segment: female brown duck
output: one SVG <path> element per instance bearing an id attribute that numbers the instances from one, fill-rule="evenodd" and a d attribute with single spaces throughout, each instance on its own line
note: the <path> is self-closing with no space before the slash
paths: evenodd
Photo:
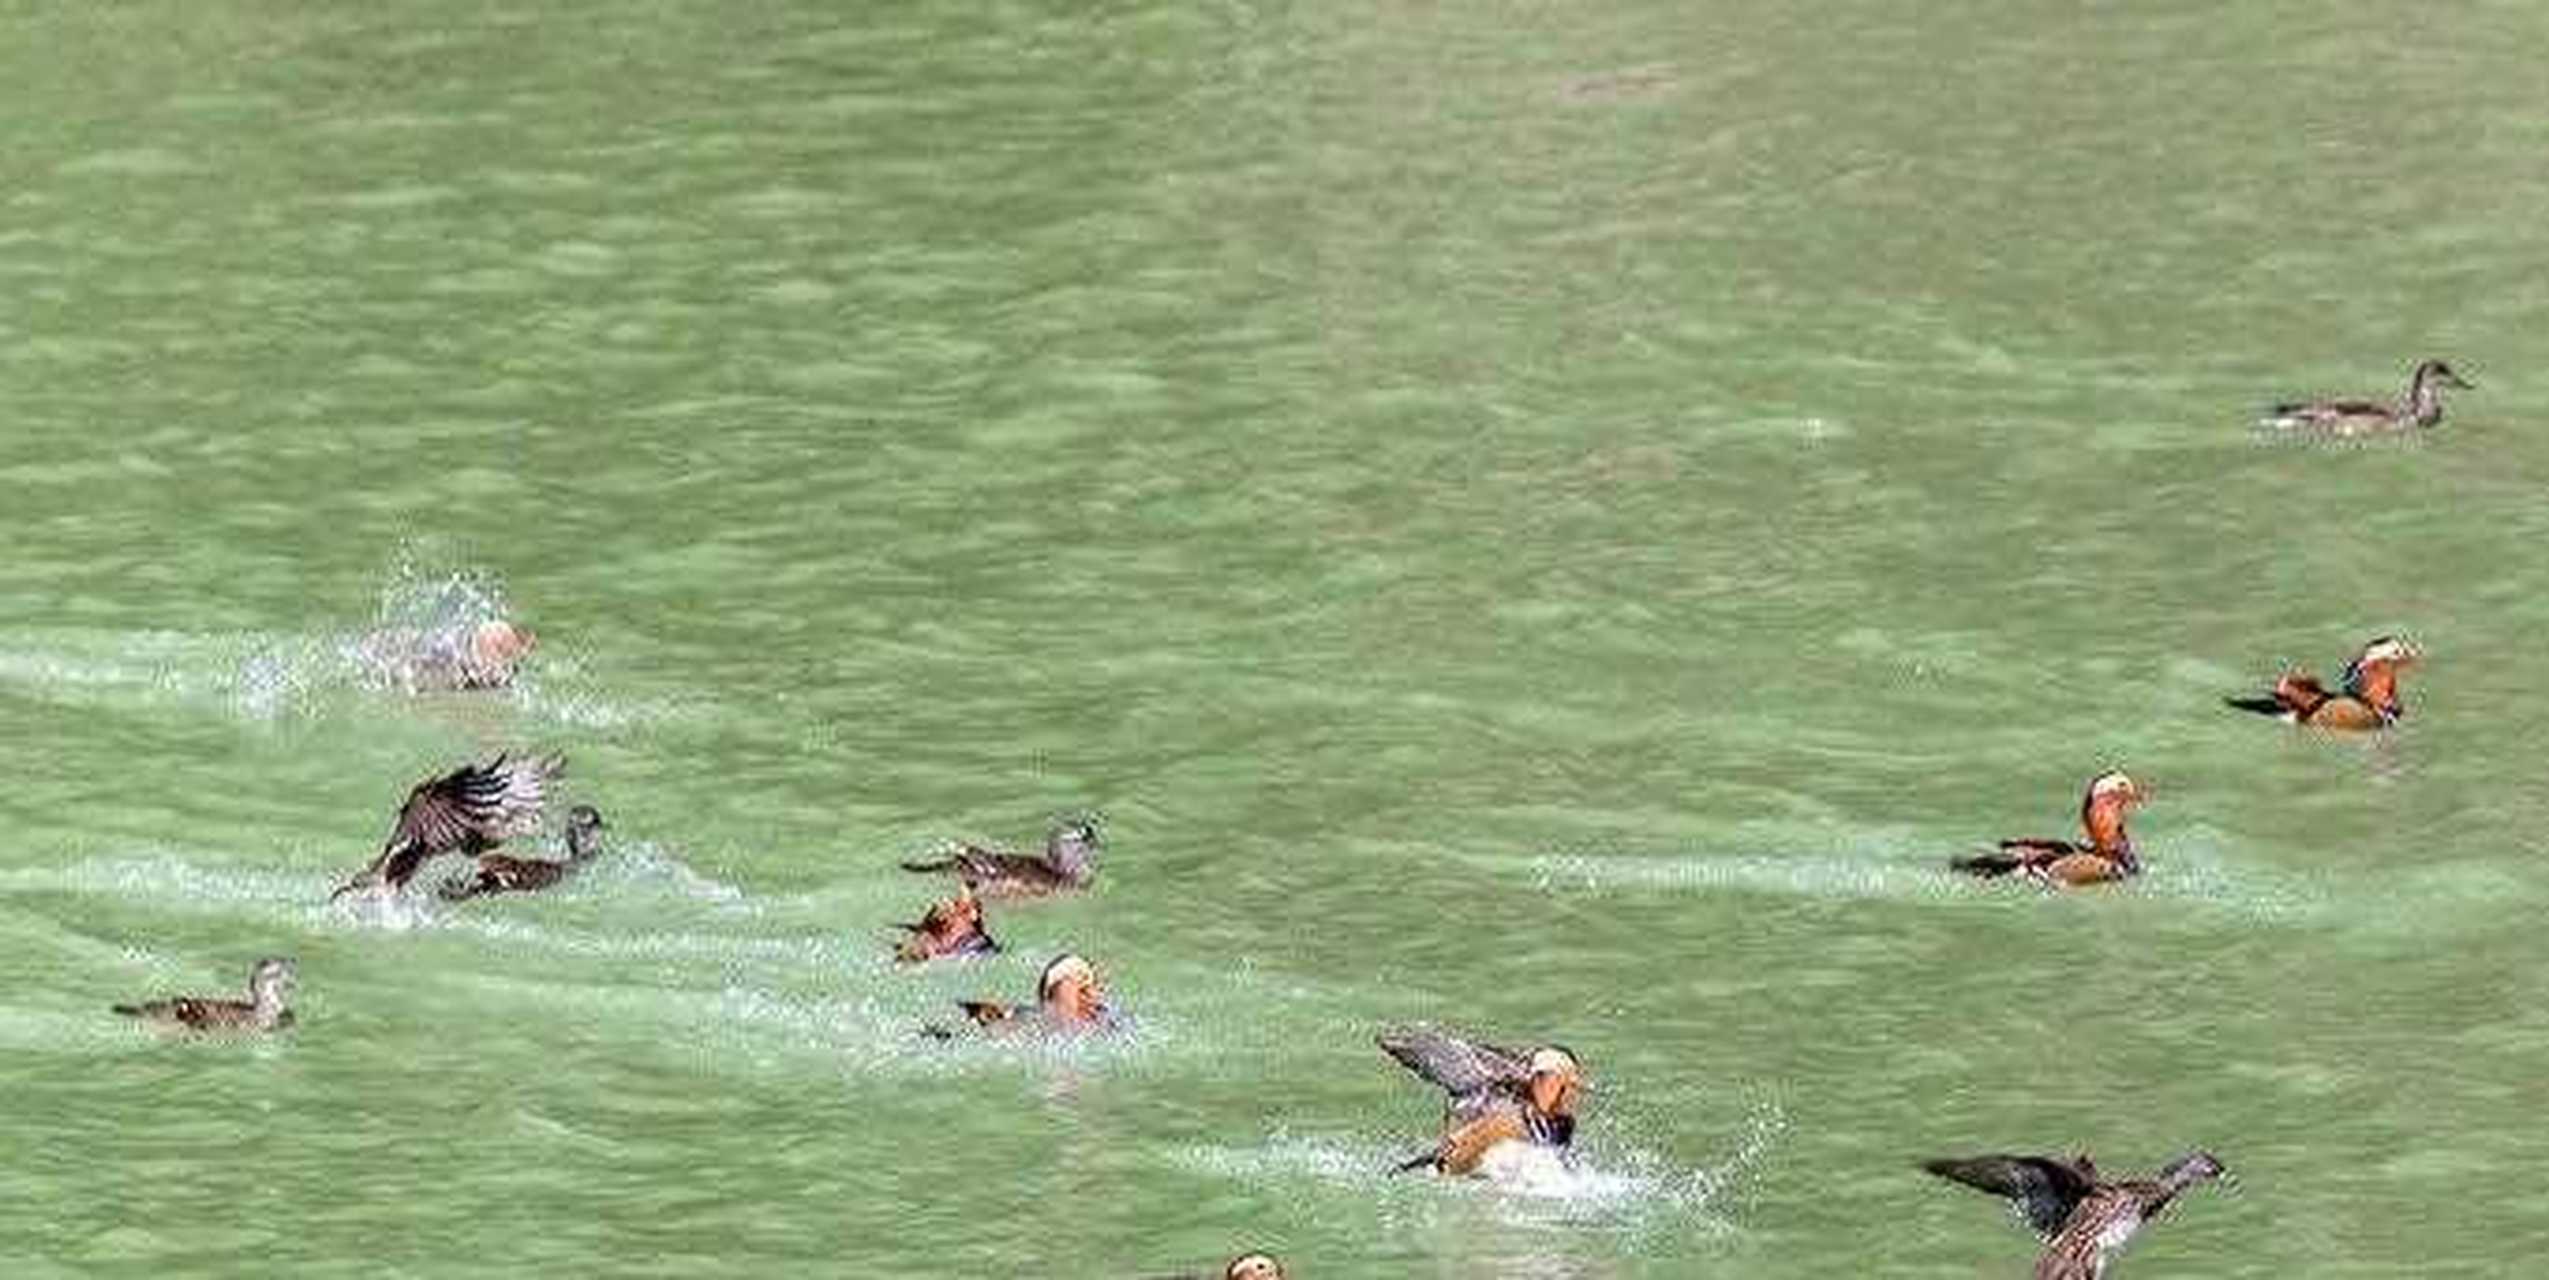
<path id="1" fill-rule="evenodd" d="M 446 881 L 440 888 L 440 897 L 450 901 L 501 893 L 538 891 L 554 887 L 599 854 L 602 832 L 608 825 L 593 806 L 578 805 L 569 811 L 565 834 L 567 857 L 563 860 L 521 858 L 494 852 L 481 853 L 471 874 Z"/>
<path id="2" fill-rule="evenodd" d="M 963 844 L 946 858 L 901 864 L 905 870 L 924 873 L 953 872 L 978 895 L 989 898 L 1044 896 L 1084 889 L 1094 874 L 1094 858 L 1101 840 L 1094 822 L 1083 819 L 1062 823 L 1051 830 L 1042 855 L 995 851 Z"/>
<path id="3" fill-rule="evenodd" d="M 2053 1157 L 2000 1155 L 1932 1160 L 1923 1165 L 1929 1173 L 2008 1198 L 2047 1246 L 2034 1271 L 2035 1280 L 2100 1280 L 2111 1257 L 2189 1185 L 2223 1175 L 2224 1167 L 2211 1154 L 2196 1150 L 2171 1161 L 2156 1178 L 2102 1182 L 2087 1154 L 2068 1160 Z"/>
<path id="4" fill-rule="evenodd" d="M 2359 435 L 2433 427 L 2444 417 L 2443 389 L 2475 389 L 2444 361 L 2431 358 L 2418 364 L 2412 371 L 2406 391 L 2398 401 L 2387 403 L 2358 400 L 2323 400 L 2282 403 L 2271 408 L 2266 424 L 2281 428 L 2299 428 L 2339 435 Z"/>
<path id="5" fill-rule="evenodd" d="M 292 960 L 270 956 L 256 963 L 249 980 L 249 999 L 245 1001 L 206 997 L 179 997 L 112 1006 L 113 1012 L 171 1029 L 206 1032 L 263 1033 L 290 1027 L 295 1019 L 285 1004 L 298 979 Z"/>

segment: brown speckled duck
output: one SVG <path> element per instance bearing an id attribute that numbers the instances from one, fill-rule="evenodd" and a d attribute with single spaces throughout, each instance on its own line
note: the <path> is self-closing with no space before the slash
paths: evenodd
<path id="1" fill-rule="evenodd" d="M 1413 1073 L 1443 1089 L 1447 1096 L 1443 1134 L 1431 1150 L 1397 1165 L 1397 1171 L 1428 1169 L 1448 1175 L 1493 1175 L 1517 1149 L 1535 1148 L 1563 1156 L 1573 1140 L 1575 1104 L 1583 1086 L 1583 1071 L 1574 1053 L 1560 1046 L 1548 1045 L 1523 1053 L 1469 1040 L 1433 1028 L 1388 1030 L 1376 1038 L 1377 1045 Z"/>
<path id="2" fill-rule="evenodd" d="M 2020 838 L 2001 840 L 1994 851 L 1951 862 L 1954 869 L 1986 878 L 2017 874 L 2049 887 L 2083 885 L 2120 879 L 2140 873 L 2141 867 L 2125 828 L 2126 815 L 2146 797 L 2144 789 L 2121 771 L 2107 771 L 2090 780 L 2082 799 L 2081 818 L 2088 841 L 2083 843 L 2051 838 Z"/>
<path id="3" fill-rule="evenodd" d="M 2224 1166 L 2208 1152 L 2193 1151 L 2168 1163 L 2155 1179 L 2102 1182 L 2087 1154 L 2066 1161 L 2057 1157 L 1993 1155 L 1927 1161 L 1923 1167 L 1932 1174 L 2007 1198 L 2047 1246 L 2034 1271 L 2035 1280 L 2100 1280 L 2111 1257 L 2189 1185 L 2224 1175 Z"/>
<path id="4" fill-rule="evenodd" d="M 2356 400 L 2323 400 L 2281 403 L 2271 408 L 2265 424 L 2286 429 L 2297 428 L 2337 435 L 2362 435 L 2433 427 L 2444 419 L 2443 389 L 2475 389 L 2442 360 L 2430 358 L 2414 366 L 2404 396 L 2392 403 Z"/>
<path id="5" fill-rule="evenodd" d="M 569 811 L 565 832 L 567 857 L 563 860 L 521 858 L 495 852 L 481 853 L 472 872 L 446 881 L 439 889 L 440 897 L 454 901 L 500 893 L 530 892 L 553 888 L 600 853 L 601 834 L 608 825 L 592 805 L 576 805 Z"/>
<path id="6" fill-rule="evenodd" d="M 1094 858 L 1101 840 L 1093 821 L 1079 818 L 1054 827 L 1041 856 L 997 851 L 963 844 L 945 859 L 901 863 L 905 870 L 928 873 L 953 872 L 978 895 L 988 898 L 1035 897 L 1085 889 L 1094 873 Z"/>
<path id="7" fill-rule="evenodd" d="M 1065 954 L 1049 962 L 1039 978 L 1037 1003 L 1030 1008 L 989 1000 L 965 1000 L 956 1002 L 973 1024 L 986 1033 L 1001 1036 L 1028 1035 L 1077 1035 L 1120 1030 L 1121 1021 L 1092 965 L 1075 954 Z M 924 1034 L 937 1039 L 953 1038 L 948 1030 L 933 1026 L 924 1029 Z"/>
<path id="8" fill-rule="evenodd" d="M 907 933 L 894 954 L 898 963 L 916 963 L 943 957 L 996 953 L 1002 948 L 986 931 L 982 906 L 969 885 L 960 883 L 955 897 L 933 904 L 920 921 L 895 925 Z"/>
<path id="9" fill-rule="evenodd" d="M 515 757 L 500 754 L 488 763 L 467 765 L 415 786 L 401 808 L 382 850 L 366 868 L 336 890 L 331 900 L 355 893 L 394 897 L 427 860 L 444 853 L 478 854 L 537 829 L 547 784 L 564 770 L 564 757 Z"/>
<path id="10" fill-rule="evenodd" d="M 2396 637 L 2384 636 L 2370 641 L 2343 671 L 2340 690 L 2330 691 L 2314 674 L 2300 670 L 2285 671 L 2268 695 L 2224 699 L 2229 706 L 2316 728 L 2343 731 L 2378 730 L 2395 724 L 2405 712 L 2399 691 L 2399 674 L 2422 659 L 2422 652 L 2414 644 Z"/>
<path id="11" fill-rule="evenodd" d="M 113 1012 L 169 1029 L 197 1032 L 266 1033 L 292 1027 L 295 1016 L 285 1004 L 298 979 L 293 961 L 278 956 L 258 960 L 250 976 L 248 1001 L 202 997 L 179 997 L 111 1006 Z"/>

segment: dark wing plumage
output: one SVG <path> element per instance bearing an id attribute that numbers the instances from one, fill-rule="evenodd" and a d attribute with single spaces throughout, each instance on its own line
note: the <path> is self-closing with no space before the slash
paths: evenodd
<path id="1" fill-rule="evenodd" d="M 1985 877 L 2008 875 L 2030 866 L 2044 864 L 2080 850 L 2072 841 L 2044 838 L 2018 838 L 2000 841 L 1994 850 L 1951 861 L 1951 869 Z"/>
<path id="2" fill-rule="evenodd" d="M 393 890 L 403 887 L 425 861 L 446 852 L 479 852 L 537 827 L 548 782 L 564 770 L 563 756 L 518 757 L 500 755 L 485 764 L 471 763 L 416 786 L 403 804 L 380 853 L 366 869 L 336 891 L 339 896 L 367 886 L 384 885 Z"/>
<path id="3" fill-rule="evenodd" d="M 564 757 L 515 757 L 500 755 L 486 764 L 469 764 L 415 787 L 400 810 L 385 849 L 415 848 L 428 857 L 444 852 L 491 846 L 536 826 L 544 800 L 546 783 L 563 771 Z"/>
<path id="4" fill-rule="evenodd" d="M 1491 1091 L 1520 1096 L 1529 1085 L 1529 1056 L 1496 1046 L 1470 1041 L 1433 1028 L 1418 1027 L 1388 1030 L 1375 1037 L 1377 1045 L 1413 1073 L 1443 1089 L 1457 1103 Z"/>
<path id="5" fill-rule="evenodd" d="M 2096 1170 L 2086 1156 L 2069 1161 L 2048 1157 L 2000 1155 L 1925 1161 L 1922 1168 L 1931 1174 L 2013 1200 L 2033 1230 L 2041 1237 L 2050 1238 L 2058 1233 L 2077 1205 L 2095 1189 Z"/>
<path id="6" fill-rule="evenodd" d="M 253 1020 L 253 1007 L 243 1002 L 197 997 L 174 997 L 132 1005 L 112 1005 L 112 1011 L 129 1017 L 201 1030 L 243 1025 Z"/>

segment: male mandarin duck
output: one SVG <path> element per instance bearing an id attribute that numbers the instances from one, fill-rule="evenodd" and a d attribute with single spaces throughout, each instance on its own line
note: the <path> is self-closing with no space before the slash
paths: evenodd
<path id="1" fill-rule="evenodd" d="M 472 872 L 446 881 L 439 890 L 441 898 L 453 901 L 499 893 L 538 891 L 556 886 L 598 854 L 602 832 L 608 825 L 593 806 L 579 804 L 569 811 L 565 833 L 567 857 L 563 860 L 521 858 L 499 853 L 481 853 Z"/>
<path id="2" fill-rule="evenodd" d="M 1398 1172 L 1426 1168 L 1448 1175 L 1493 1174 L 1517 1154 L 1533 1149 L 1564 1155 L 1573 1138 L 1575 1102 L 1583 1086 L 1583 1071 L 1572 1051 L 1551 1044 L 1523 1053 L 1471 1041 L 1429 1027 L 1387 1031 L 1376 1038 L 1378 1046 L 1416 1075 L 1442 1088 L 1448 1097 L 1443 1134 L 1431 1150 L 1397 1165 Z"/>
<path id="3" fill-rule="evenodd" d="M 248 1001 L 203 997 L 179 997 L 111 1006 L 112 1012 L 142 1020 L 167 1029 L 206 1032 L 263 1033 L 290 1027 L 295 1019 L 285 1003 L 298 978 L 292 960 L 268 956 L 254 966 L 249 981 Z"/>
<path id="4" fill-rule="evenodd" d="M 939 957 L 995 953 L 1002 948 L 987 932 L 982 905 L 970 886 L 960 882 L 955 897 L 933 904 L 920 921 L 895 926 L 909 933 L 896 950 L 895 959 L 900 963 L 916 963 Z"/>
<path id="5" fill-rule="evenodd" d="M 985 1032 L 996 1035 L 1071 1035 L 1118 1030 L 1122 1025 L 1094 968 L 1078 955 L 1064 954 L 1050 962 L 1039 977 L 1037 1003 L 1030 1009 L 991 1000 L 964 1000 L 956 1002 L 971 1021 Z M 924 1028 L 924 1034 L 936 1039 L 952 1039 L 952 1032 L 933 1026 Z"/>
<path id="6" fill-rule="evenodd" d="M 2047 1246 L 2034 1271 L 2035 1280 L 2100 1280 L 2112 1256 L 2189 1185 L 2224 1175 L 2224 1166 L 2209 1153 L 2195 1150 L 2172 1161 L 2152 1180 L 2101 1181 L 2087 1154 L 2068 1160 L 2053 1157 L 1998 1155 L 1932 1160 L 1922 1165 L 1929 1173 L 2007 1198 Z"/>
<path id="7" fill-rule="evenodd" d="M 450 851 L 476 855 L 537 829 L 547 784 L 565 768 L 563 756 L 517 758 L 501 754 L 485 764 L 469 764 L 415 786 L 403 804 L 383 849 L 368 866 L 335 891 L 331 900 L 359 891 L 371 895 L 396 895 L 428 859 Z"/>
<path id="8" fill-rule="evenodd" d="M 2301 428 L 2339 435 L 2357 435 L 2433 427 L 2444 419 L 2443 389 L 2475 389 L 2442 360 L 2429 358 L 2415 366 L 2403 397 L 2390 403 L 2358 400 L 2320 400 L 2275 404 L 2264 422 L 2278 428 Z"/>
<path id="9" fill-rule="evenodd" d="M 2329 691 L 2315 675 L 2299 669 L 2285 672 L 2268 695 L 2225 699 L 2226 705 L 2312 727 L 2343 731 L 2377 730 L 2394 724 L 2405 713 L 2399 691 L 2399 674 L 2422 659 L 2421 649 L 2398 637 L 2384 636 L 2370 641 L 2342 672 L 2339 691 Z"/>
<path id="10" fill-rule="evenodd" d="M 2145 799 L 2147 792 L 2123 772 L 2110 770 L 2090 780 L 2081 803 L 2081 818 L 2088 843 L 2049 838 L 2002 839 L 1994 851 L 1952 861 L 1953 869 L 1988 878 L 2017 873 L 2048 887 L 2091 884 L 2136 875 L 2142 869 L 2125 826 L 2126 814 Z"/>
<path id="11" fill-rule="evenodd" d="M 991 850 L 965 844 L 943 859 L 901 864 L 905 870 L 928 873 L 953 872 L 977 894 L 990 898 L 1045 896 L 1085 888 L 1094 873 L 1094 857 L 1100 845 L 1100 835 L 1092 820 L 1078 819 L 1059 824 L 1050 832 L 1043 854 L 1035 855 Z"/>

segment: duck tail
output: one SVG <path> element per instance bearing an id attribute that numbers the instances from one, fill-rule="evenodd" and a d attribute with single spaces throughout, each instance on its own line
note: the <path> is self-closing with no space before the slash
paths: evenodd
<path id="1" fill-rule="evenodd" d="M 953 856 L 933 861 L 904 861 L 899 864 L 903 870 L 919 873 L 936 873 L 954 870 L 959 863 Z"/>
<path id="2" fill-rule="evenodd" d="M 1429 1151 L 1392 1166 L 1389 1172 L 1393 1176 L 1437 1167 L 1439 1163 L 1438 1153 Z"/>
<path id="3" fill-rule="evenodd" d="M 116 1004 L 110 1006 L 111 1012 L 128 1017 L 139 1017 L 144 1016 L 145 1011 L 142 1006 L 133 1004 Z"/>
<path id="4" fill-rule="evenodd" d="M 2287 713 L 2292 709 L 2281 700 L 2270 694 L 2244 697 L 2227 697 L 2223 699 L 2225 705 L 2238 710 L 2271 716 L 2279 716 Z"/>
<path id="5" fill-rule="evenodd" d="M 1952 870 L 1985 878 L 1995 878 L 2016 872 L 2024 864 L 2019 856 L 2005 851 L 1994 851 L 1952 860 L 1949 865 Z"/>

